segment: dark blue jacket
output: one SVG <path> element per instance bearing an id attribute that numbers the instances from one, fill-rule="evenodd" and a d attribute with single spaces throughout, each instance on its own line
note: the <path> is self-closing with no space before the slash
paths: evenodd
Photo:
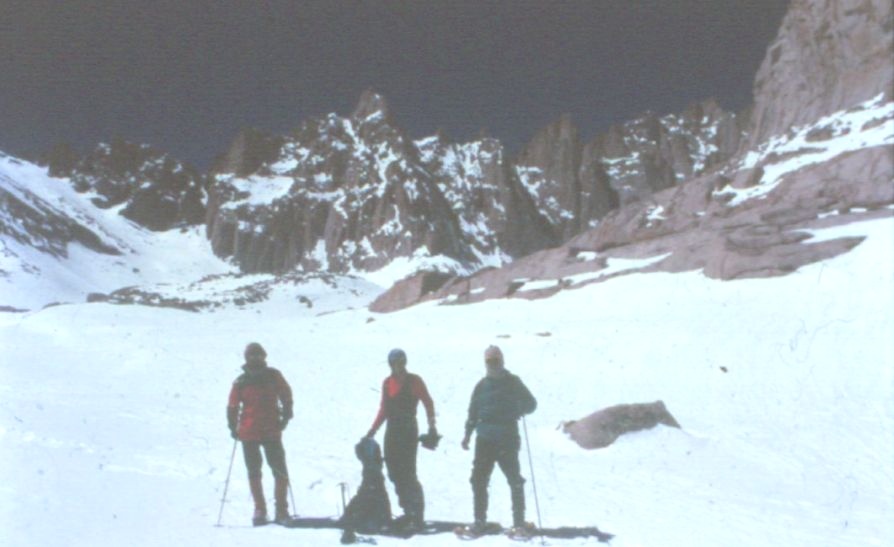
<path id="1" fill-rule="evenodd" d="M 466 436 L 469 437 L 474 429 L 478 437 L 498 442 L 518 443 L 519 438 L 517 421 L 521 416 L 532 413 L 537 407 L 537 401 L 518 376 L 505 370 L 495 375 L 489 375 L 480 380 L 473 390 L 470 403 L 467 421 L 465 425 Z"/>

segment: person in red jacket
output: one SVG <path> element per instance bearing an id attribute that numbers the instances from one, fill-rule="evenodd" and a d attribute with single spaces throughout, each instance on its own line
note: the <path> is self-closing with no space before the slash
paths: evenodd
<path id="1" fill-rule="evenodd" d="M 247 469 L 251 494 L 254 502 L 253 524 L 257 526 L 267 522 L 267 513 L 262 481 L 262 448 L 274 476 L 275 510 L 275 521 L 282 524 L 290 519 L 287 500 L 289 480 L 282 440 L 282 432 L 293 415 L 293 402 L 291 388 L 280 371 L 267 365 L 265 349 L 259 343 L 251 343 L 244 349 L 245 363 L 242 367 L 244 371 L 234 382 L 229 397 L 227 412 L 228 425 L 232 436 L 242 442 L 244 458 Z"/>
<path id="2" fill-rule="evenodd" d="M 416 414 L 418 403 L 422 402 L 427 415 L 430 436 L 437 436 L 434 403 L 421 376 L 407 372 L 407 358 L 405 352 L 399 348 L 389 352 L 388 360 L 392 373 L 383 381 L 381 401 L 378 413 L 366 437 L 373 438 L 383 423 L 387 421 L 384 442 L 384 457 L 389 478 L 393 482 L 400 506 L 404 511 L 404 516 L 398 519 L 399 526 L 408 530 L 418 530 L 424 526 L 424 493 L 417 476 L 416 464 L 418 433 Z"/>

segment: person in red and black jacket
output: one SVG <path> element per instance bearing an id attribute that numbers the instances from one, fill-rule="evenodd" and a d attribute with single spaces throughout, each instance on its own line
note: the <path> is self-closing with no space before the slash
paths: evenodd
<path id="1" fill-rule="evenodd" d="M 258 526 L 267 522 L 266 504 L 262 483 L 262 448 L 274 476 L 275 510 L 275 521 L 281 523 L 289 520 L 287 497 L 289 481 L 282 441 L 282 432 L 293 415 L 293 401 L 291 388 L 280 371 L 267 365 L 265 349 L 259 343 L 249 343 L 244 353 L 246 363 L 242 367 L 244 371 L 234 382 L 229 397 L 227 409 L 228 426 L 234 439 L 242 440 L 244 458 L 247 469 L 251 494 L 255 505 L 253 524 Z"/>
<path id="2" fill-rule="evenodd" d="M 404 511 L 404 516 L 398 519 L 399 526 L 409 529 L 421 529 L 424 525 L 424 493 L 417 476 L 416 466 L 417 444 L 419 435 L 416 414 L 418 403 L 422 402 L 428 418 L 429 435 L 437 437 L 434 404 L 425 384 L 420 376 L 408 372 L 406 367 L 407 359 L 405 352 L 400 349 L 393 349 L 387 357 L 392 373 L 383 381 L 381 403 L 378 413 L 366 437 L 373 438 L 383 423 L 387 421 L 384 443 L 384 457 L 389 478 L 393 482 L 400 506 Z"/>

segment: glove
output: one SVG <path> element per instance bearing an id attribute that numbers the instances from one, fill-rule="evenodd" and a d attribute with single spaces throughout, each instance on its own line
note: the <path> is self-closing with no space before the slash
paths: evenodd
<path id="1" fill-rule="evenodd" d="M 234 440 L 238 440 L 238 434 L 236 428 L 231 427 L 230 430 L 230 434 L 232 439 L 233 438 Z"/>
<path id="2" fill-rule="evenodd" d="M 461 447 L 465 450 L 469 450 L 470 438 L 469 436 L 465 436 L 462 441 L 461 443 Z"/>

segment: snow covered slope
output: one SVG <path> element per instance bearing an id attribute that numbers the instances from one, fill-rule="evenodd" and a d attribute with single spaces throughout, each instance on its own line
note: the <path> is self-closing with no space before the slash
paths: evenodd
<path id="1" fill-rule="evenodd" d="M 340 506 L 339 482 L 357 486 L 361 475 L 352 447 L 373 421 L 389 349 L 402 346 L 408 353 L 410 370 L 424 376 L 434 397 L 443 440 L 437 452 L 419 451 L 419 471 L 426 493 L 428 519 L 471 519 L 470 454 L 459 448 L 469 393 L 483 372 L 482 351 L 491 342 L 502 346 L 510 368 L 528 383 L 541 405 L 526 421 L 544 526 L 595 526 L 614 535 L 611 546 L 829 546 L 894 544 L 894 313 L 894 220 L 886 218 L 816 232 L 815 238 L 867 236 L 853 251 L 782 277 L 721 282 L 696 272 L 630 275 L 539 300 L 495 300 L 467 306 L 421 305 L 385 316 L 369 313 L 352 293 L 322 314 L 287 299 L 199 314 L 153 307 L 77 303 L 24 314 L 0 314 L 0 540 L 5 545 L 326 545 L 338 542 L 338 531 L 248 527 L 251 505 L 241 454 L 237 453 L 220 529 L 215 526 L 233 444 L 226 429 L 223 406 L 246 342 L 259 341 L 268 349 L 270 364 L 283 370 L 296 394 L 295 418 L 284 437 L 298 515 L 337 516 Z M 662 399 L 683 429 L 658 428 L 623 437 L 607 449 L 584 452 L 557 430 L 558 424 L 613 404 L 652 401 Z M 498 471 L 491 482 L 491 519 L 509 522 L 509 490 Z M 449 535 L 402 540 L 378 539 L 379 545 L 445 546 L 456 541 Z M 596 540 L 550 540 L 550 545 L 586 545 Z M 506 545 L 504 537 L 479 539 L 479 545 Z M 528 480 L 529 519 L 537 518 Z M 532 479 L 523 453 L 524 475 Z"/>
<path id="2" fill-rule="evenodd" d="M 119 215 L 117 208 L 101 209 L 91 202 L 93 194 L 76 192 L 68 180 L 48 176 L 47 169 L 0 153 L 0 288 L 0 308 L 32 309 L 54 302 L 83 302 L 89 292 L 108 292 L 125 286 L 146 283 L 190 281 L 202 276 L 233 271 L 232 267 L 212 254 L 201 226 L 156 233 L 141 227 Z"/>

